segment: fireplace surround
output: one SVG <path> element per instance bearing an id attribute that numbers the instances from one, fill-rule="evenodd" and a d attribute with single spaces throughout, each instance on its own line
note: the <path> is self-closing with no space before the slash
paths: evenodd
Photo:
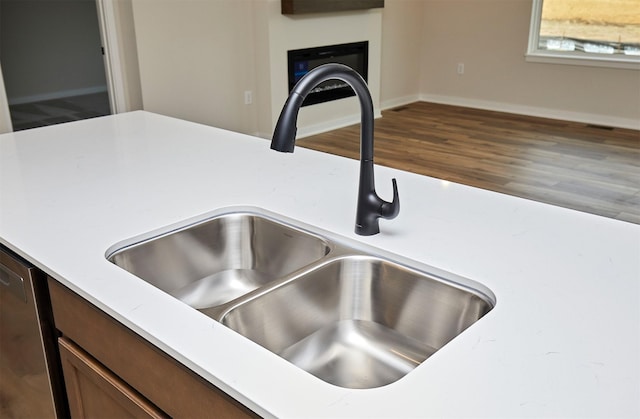
<path id="1" fill-rule="evenodd" d="M 354 69 L 367 81 L 368 73 L 368 41 L 332 45 L 288 51 L 288 88 L 290 92 L 301 77 L 314 68 L 327 63 L 338 63 L 346 65 Z M 340 80 L 329 80 L 320 84 L 308 94 L 302 106 L 306 106 L 349 97 L 355 95 L 352 89 L 344 82 Z"/>

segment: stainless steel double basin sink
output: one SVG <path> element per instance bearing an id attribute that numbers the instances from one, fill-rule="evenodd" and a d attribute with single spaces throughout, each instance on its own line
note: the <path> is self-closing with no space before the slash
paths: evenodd
<path id="1" fill-rule="evenodd" d="M 233 209 L 181 227 L 127 241 L 112 247 L 107 254 L 108 260 L 171 295 L 326 382 L 346 388 L 372 388 L 390 384 L 401 378 L 491 310 L 496 302 L 490 290 L 478 283 L 432 268 L 410 263 L 403 259 L 259 209 Z"/>

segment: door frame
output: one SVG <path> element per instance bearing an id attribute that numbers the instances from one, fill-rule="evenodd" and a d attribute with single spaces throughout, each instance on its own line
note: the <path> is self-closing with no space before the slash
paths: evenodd
<path id="1" fill-rule="evenodd" d="M 96 0 L 99 26 L 104 52 L 103 54 L 108 94 L 112 114 L 114 114 L 128 111 L 125 85 L 125 77 L 122 57 L 122 53 L 118 39 L 117 12 L 115 0 Z"/>
<path id="2" fill-rule="evenodd" d="M 108 94 L 112 114 L 128 111 L 125 83 L 124 62 L 123 64 L 122 53 L 118 40 L 117 9 L 116 1 L 112 0 L 96 0 L 96 5 L 98 16 L 99 29 L 104 50 L 104 63 Z M 8 132 L 13 132 L 7 96 L 1 67 L 0 68 L 0 134 Z"/>
<path id="3" fill-rule="evenodd" d="M 0 134 L 11 132 L 13 132 L 12 124 L 6 92 L 2 73 L 2 69 L 0 65 Z"/>

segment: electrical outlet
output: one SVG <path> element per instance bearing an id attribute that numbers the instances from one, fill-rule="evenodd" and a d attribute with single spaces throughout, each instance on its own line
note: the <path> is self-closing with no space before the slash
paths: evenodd
<path id="1" fill-rule="evenodd" d="M 464 62 L 463 64 L 462 62 L 457 64 L 457 74 L 461 75 L 464 74 Z"/>
<path id="2" fill-rule="evenodd" d="M 245 105 L 251 105 L 252 103 L 252 91 L 249 90 L 244 92 L 244 101 Z"/>

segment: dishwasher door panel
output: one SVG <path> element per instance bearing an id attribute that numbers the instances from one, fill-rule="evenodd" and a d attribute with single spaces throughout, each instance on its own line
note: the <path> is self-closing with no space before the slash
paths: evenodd
<path id="1" fill-rule="evenodd" d="M 53 418 L 62 416 L 63 403 L 54 403 L 54 395 L 59 388 L 51 384 L 59 378 L 59 366 L 58 355 L 52 347 L 51 342 L 55 335 L 50 316 L 50 305 L 46 288 L 46 279 L 42 273 L 4 248 L 0 247 L 0 417 L 23 418 Z"/>

